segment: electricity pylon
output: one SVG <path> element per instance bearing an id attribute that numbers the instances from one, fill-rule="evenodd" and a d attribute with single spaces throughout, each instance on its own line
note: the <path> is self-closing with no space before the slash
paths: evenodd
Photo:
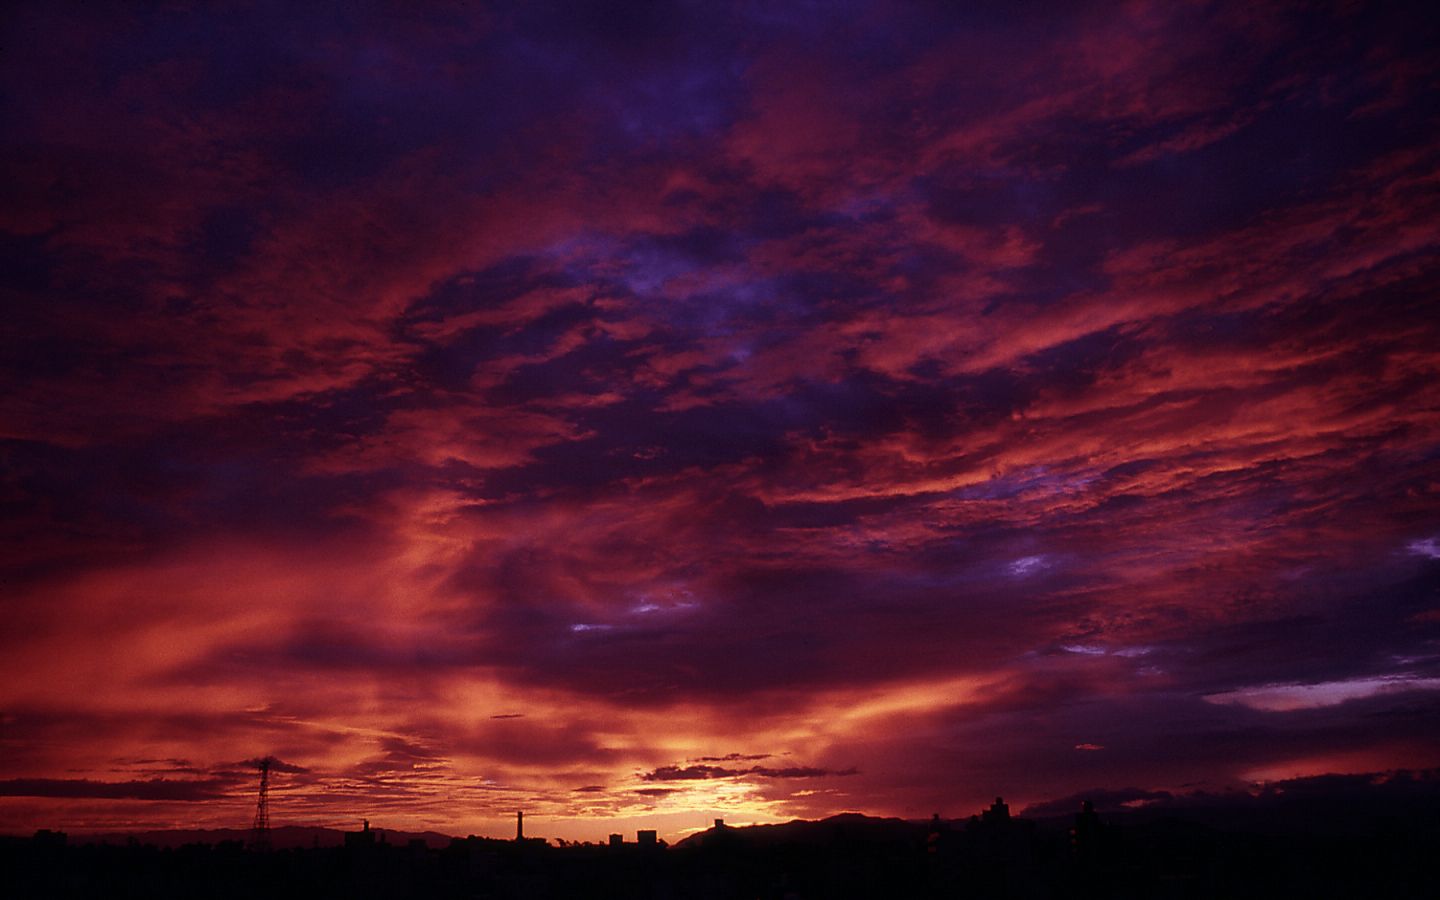
<path id="1" fill-rule="evenodd" d="M 268 756 L 258 761 L 260 778 L 258 798 L 252 831 L 251 846 L 257 850 L 268 850 L 270 845 L 269 801 L 268 795 L 269 783 L 269 774 L 273 758 Z"/>

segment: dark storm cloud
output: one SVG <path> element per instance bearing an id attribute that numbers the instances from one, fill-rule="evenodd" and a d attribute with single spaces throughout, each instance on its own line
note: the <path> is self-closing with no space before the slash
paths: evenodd
<path id="1" fill-rule="evenodd" d="M 249 759 L 233 765 L 245 768 L 257 768 L 263 763 L 268 763 L 267 767 L 273 771 L 294 774 L 303 774 L 309 771 L 306 767 L 295 765 L 273 757 Z"/>
<path id="2" fill-rule="evenodd" d="M 228 781 L 214 780 L 179 781 L 162 779 L 124 782 L 99 782 L 81 779 L 11 779 L 0 782 L 0 796 L 15 797 L 34 797 L 153 800 L 197 802 L 220 799 L 234 784 Z"/>
<path id="3" fill-rule="evenodd" d="M 752 776 L 779 779 L 802 779 L 852 775 L 859 774 L 855 768 L 837 771 L 822 768 L 801 766 L 779 768 L 756 766 L 739 769 L 708 765 L 691 765 L 687 766 L 665 766 L 641 775 L 643 781 L 679 781 Z"/>
<path id="4" fill-rule="evenodd" d="M 1101 790 L 1029 806 L 1022 811 L 1025 816 L 1036 817 L 1071 815 L 1081 809 L 1084 802 L 1089 801 L 1097 812 L 1114 812 L 1136 807 L 1169 801 L 1175 796 L 1166 791 L 1151 791 L 1135 788 L 1114 790 Z"/>

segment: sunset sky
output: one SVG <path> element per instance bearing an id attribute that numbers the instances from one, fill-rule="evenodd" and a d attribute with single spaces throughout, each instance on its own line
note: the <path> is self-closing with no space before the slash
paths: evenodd
<path id="1" fill-rule="evenodd" d="M 966 816 L 1000 793 L 1018 810 L 1094 791 L 1115 798 L 1243 790 L 1290 777 L 1440 767 L 1440 22 L 1419 3 L 639 3 L 592 4 L 18 3 L 0 12 L 0 524 L 0 832 L 249 826 L 260 758 L 274 755 L 272 822 L 507 835 L 520 808 L 533 835 L 587 839 L 648 826 L 673 840 L 721 815 L 734 824 L 831 815 Z"/>

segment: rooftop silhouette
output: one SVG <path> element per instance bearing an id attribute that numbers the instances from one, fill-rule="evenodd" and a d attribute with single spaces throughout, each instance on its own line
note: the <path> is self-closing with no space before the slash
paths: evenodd
<path id="1" fill-rule="evenodd" d="M 1304 897 L 1429 897 L 1440 884 L 1431 852 L 1440 838 L 1440 811 L 1432 804 L 1354 806 L 1350 814 L 1336 808 L 1329 819 L 1278 829 L 1241 807 L 1159 812 L 1128 808 L 1102 813 L 1089 798 L 1078 800 L 1070 814 L 1015 815 L 1000 797 L 969 816 L 915 821 L 850 814 L 774 825 L 730 826 L 723 819 L 671 846 L 652 829 L 640 829 L 633 843 L 614 833 L 604 843 L 552 843 L 523 833 L 524 814 L 517 811 L 515 839 L 407 834 L 376 827 L 366 818 L 354 832 L 274 826 L 269 849 L 245 840 L 245 830 L 217 840 L 166 840 L 163 833 L 95 843 L 45 829 L 28 838 L 0 838 L 0 865 L 19 897 L 144 896 L 148 898 L 251 896 L 283 883 L 287 895 L 416 898 L 708 897 L 727 898 L 995 897 L 999 898 Z"/>

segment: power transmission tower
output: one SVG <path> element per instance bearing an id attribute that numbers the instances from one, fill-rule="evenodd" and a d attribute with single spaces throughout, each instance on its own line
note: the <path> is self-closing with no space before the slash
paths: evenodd
<path id="1" fill-rule="evenodd" d="M 270 841 L 269 802 L 268 792 L 269 786 L 269 774 L 273 758 L 268 756 L 258 761 L 260 780 L 258 798 L 252 831 L 251 846 L 257 850 L 269 850 Z"/>

